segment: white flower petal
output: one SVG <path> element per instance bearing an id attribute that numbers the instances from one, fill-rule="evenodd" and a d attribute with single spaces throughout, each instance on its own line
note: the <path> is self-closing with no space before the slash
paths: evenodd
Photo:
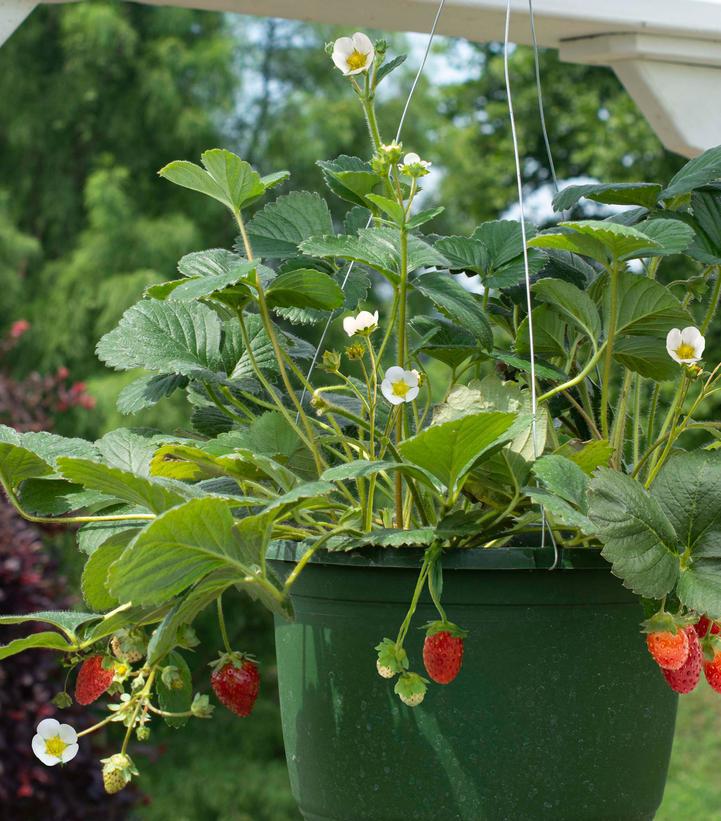
<path id="1" fill-rule="evenodd" d="M 339 38 L 334 42 L 333 57 L 337 55 L 340 57 L 348 57 L 355 49 L 354 43 L 351 37 L 344 36 Z"/>
<path id="2" fill-rule="evenodd" d="M 694 326 L 685 327 L 681 332 L 681 343 L 695 346 L 702 336 L 698 328 Z"/>
<path id="3" fill-rule="evenodd" d="M 79 745 L 76 743 L 68 746 L 63 752 L 61 756 L 62 763 L 66 763 L 73 759 L 77 754 L 79 750 Z"/>
<path id="4" fill-rule="evenodd" d="M 410 388 L 405 397 L 405 402 L 407 403 L 411 402 L 416 399 L 419 393 L 419 386 L 415 386 Z"/>
<path id="5" fill-rule="evenodd" d="M 390 379 L 384 379 L 381 385 L 381 391 L 386 400 L 393 405 L 400 405 L 403 401 L 402 397 L 397 396 L 394 394 L 392 385 Z"/>
<path id="6" fill-rule="evenodd" d="M 77 740 L 77 734 L 75 730 L 71 725 L 65 724 L 60 724 L 58 734 L 62 741 L 69 745 L 75 744 Z"/>
<path id="7" fill-rule="evenodd" d="M 398 366 L 391 366 L 385 371 L 384 381 L 389 383 L 396 382 L 403 379 L 405 371 L 402 367 Z"/>
<path id="8" fill-rule="evenodd" d="M 411 387 L 417 387 L 419 383 L 419 374 L 415 371 L 406 371 L 404 374 L 404 381 Z"/>
<path id="9" fill-rule="evenodd" d="M 680 364 L 684 363 L 682 359 L 679 358 L 675 351 L 669 348 L 667 351 L 670 357 L 675 361 Z"/>
<path id="10" fill-rule="evenodd" d="M 348 316 L 343 319 L 343 328 L 347 335 L 351 337 L 355 334 L 357 329 L 356 324 L 356 320 L 353 316 Z"/>
<path id="11" fill-rule="evenodd" d="M 678 328 L 674 328 L 668 332 L 666 340 L 667 349 L 675 349 L 679 347 L 682 342 L 682 333 Z"/>
<path id="12" fill-rule="evenodd" d="M 411 165 L 416 164 L 420 162 L 420 156 L 416 153 L 412 152 L 408 153 L 404 156 L 403 163 L 405 165 Z"/>
<path id="13" fill-rule="evenodd" d="M 41 721 L 36 728 L 36 732 L 40 737 L 45 739 L 54 737 L 58 735 L 60 727 L 60 723 L 54 718 L 48 718 Z"/>
<path id="14" fill-rule="evenodd" d="M 373 53 L 374 51 L 373 43 L 367 35 L 361 32 L 355 32 L 351 39 L 353 49 L 354 49 L 364 54 Z"/>

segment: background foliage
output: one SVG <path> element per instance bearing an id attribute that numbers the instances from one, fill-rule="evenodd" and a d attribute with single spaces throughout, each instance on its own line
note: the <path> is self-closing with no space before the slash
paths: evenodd
<path id="1" fill-rule="evenodd" d="M 177 258 L 188 251 L 231 243 L 235 230 L 218 210 L 158 179 L 155 172 L 172 158 L 197 159 L 203 149 L 219 144 L 245 157 L 265 172 L 290 167 L 295 188 L 319 189 L 322 181 L 314 160 L 344 153 L 366 155 L 366 137 L 352 97 L 322 49 L 338 33 L 331 28 L 285 21 L 244 18 L 99 0 L 77 4 L 40 7 L 0 52 L 0 333 L 21 318 L 32 324 L 7 359 L 8 369 L 21 380 L 37 369 L 54 374 L 61 366 L 86 383 L 98 403 L 95 413 L 62 414 L 56 427 L 63 432 L 92 436 L 117 423 L 115 396 L 132 375 L 108 375 L 94 356 L 94 345 L 149 283 L 172 279 Z M 427 193 L 447 206 L 436 228 L 458 234 L 513 207 L 515 195 L 500 47 L 440 40 L 425 78 L 421 81 L 403 137 L 408 146 L 433 160 L 441 183 Z M 239 600 L 234 615 L 236 642 L 265 659 L 263 702 L 241 730 L 225 715 L 176 742 L 156 767 L 147 767 L 141 785 L 153 799 L 141 816 L 164 819 L 184 805 L 186 817 L 281 821 L 297 817 L 287 791 L 273 682 L 270 625 L 265 617 L 252 614 Z M 669 178 L 683 162 L 665 151 L 612 73 L 604 68 L 562 65 L 553 52 L 541 54 L 547 121 L 560 180 L 584 177 L 621 181 Z M 682 760 L 700 745 L 705 762 L 717 761 L 719 750 L 709 731 L 721 729 L 718 706 L 704 690 L 685 702 L 668 796 L 669 819 L 712 818 L 721 797 L 710 777 L 700 789 Z M 515 99 L 531 206 L 540 203 L 539 218 L 549 218 L 542 202 L 550 199 L 549 174 L 537 114 L 531 52 L 519 47 L 513 57 Z M 394 49 L 411 45 L 411 58 L 388 85 L 379 115 L 382 134 L 392 137 L 417 59 L 417 41 L 393 37 Z M 164 405 L 137 422 L 172 429 L 180 420 Z M 226 762 L 232 756 L 236 775 L 228 780 Z"/>

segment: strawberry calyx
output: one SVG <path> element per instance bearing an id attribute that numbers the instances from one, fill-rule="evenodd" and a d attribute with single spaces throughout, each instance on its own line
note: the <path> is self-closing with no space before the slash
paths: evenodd
<path id="1" fill-rule="evenodd" d="M 241 669 L 247 661 L 257 666 L 258 662 L 256 658 L 250 654 L 237 651 L 222 651 L 216 660 L 212 661 L 209 665 L 213 671 L 217 671 L 231 664 L 235 668 Z"/>
<path id="2" fill-rule="evenodd" d="M 466 639 L 468 635 L 468 631 L 459 627 L 455 624 L 446 620 L 436 620 L 438 621 L 429 622 L 420 629 L 425 629 L 427 637 L 443 632 L 447 633 L 454 638 Z"/>
<path id="3" fill-rule="evenodd" d="M 412 672 L 404 672 L 398 679 L 394 688 L 394 691 L 405 705 L 413 707 L 418 706 L 423 700 L 426 693 L 428 680 L 416 673 Z"/>
<path id="4" fill-rule="evenodd" d="M 390 678 L 395 675 L 404 673 L 408 669 L 409 663 L 407 654 L 404 648 L 389 638 L 384 638 L 375 648 L 378 654 L 377 661 L 377 666 L 380 674 L 384 677 Z M 391 675 L 386 675 L 389 671 Z"/>
<path id="5" fill-rule="evenodd" d="M 679 613 L 675 614 L 670 613 L 664 610 L 660 610 L 641 624 L 641 632 L 647 634 L 668 632 L 674 634 L 688 626 L 694 625 L 696 621 L 696 616 L 689 613 L 684 615 Z"/>
<path id="6" fill-rule="evenodd" d="M 709 632 L 699 640 L 703 656 L 705 661 L 713 662 L 717 655 L 721 654 L 721 635 Z"/>

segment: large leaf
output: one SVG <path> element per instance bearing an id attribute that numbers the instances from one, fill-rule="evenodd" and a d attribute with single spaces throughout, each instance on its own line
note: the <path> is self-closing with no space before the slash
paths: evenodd
<path id="1" fill-rule="evenodd" d="M 448 318 L 472 334 L 480 342 L 481 346 L 488 350 L 492 347 L 493 341 L 492 331 L 479 299 L 464 289 L 462 285 L 449 274 L 442 272 L 431 272 L 415 278 L 412 282 L 412 286 L 432 302 Z"/>
<path id="2" fill-rule="evenodd" d="M 640 483 L 628 476 L 606 468 L 599 468 L 590 486 L 589 516 L 604 544 L 603 554 L 612 564 L 613 573 L 621 578 L 625 585 L 640 595 L 650 598 L 661 598 L 673 590 L 679 575 L 679 555 L 677 551 L 677 536 L 671 523 L 657 500 L 650 495 Z"/>
<path id="3" fill-rule="evenodd" d="M 155 513 L 161 513 L 187 500 L 187 495 L 165 484 L 160 480 L 154 480 L 123 470 L 87 460 L 64 458 L 59 460 L 59 468 L 68 480 L 91 490 L 95 490 L 133 505 L 143 507 Z"/>
<path id="4" fill-rule="evenodd" d="M 97 611 L 105 611 L 110 610 L 118 605 L 118 600 L 107 591 L 107 576 L 110 565 L 119 558 L 125 548 L 123 544 L 107 544 L 95 550 L 86 563 L 81 578 L 81 588 L 84 599 L 88 606 Z"/>
<path id="5" fill-rule="evenodd" d="M 625 367 L 645 377 L 660 381 L 675 379 L 679 373 L 679 366 L 669 356 L 666 350 L 664 339 L 646 336 L 625 336 L 616 340 L 613 352 L 614 358 Z"/>
<path id="6" fill-rule="evenodd" d="M 138 367 L 167 374 L 172 373 L 190 376 L 209 371 L 216 372 L 221 366 L 220 356 L 221 324 L 216 313 L 203 304 L 147 300 L 143 300 L 130 308 L 124 313 L 117 327 L 101 338 L 95 352 L 104 363 L 117 370 L 127 370 Z"/>
<path id="7" fill-rule="evenodd" d="M 326 202 L 318 194 L 307 192 L 293 192 L 279 198 L 257 213 L 248 224 L 247 231 L 254 253 L 261 257 L 282 258 L 298 255 L 298 245 L 308 237 L 325 235 L 333 233 L 332 219 Z"/>
<path id="8" fill-rule="evenodd" d="M 551 454 L 543 457 L 534 463 L 532 470 L 534 474 L 548 491 L 560 497 L 573 505 L 584 514 L 588 511 L 588 501 L 587 496 L 589 481 L 588 477 L 580 467 L 572 461 L 560 455 Z"/>
<path id="9" fill-rule="evenodd" d="M 660 196 L 664 199 L 669 199 L 690 192 L 707 184 L 721 178 L 721 146 L 717 146 L 706 151 L 699 156 L 692 159 L 675 175 Z"/>
<path id="10" fill-rule="evenodd" d="M 104 435 L 95 443 L 106 465 L 128 471 L 137 475 L 149 477 L 150 473 L 150 462 L 153 455 L 159 446 L 169 441 L 177 441 L 177 437 L 173 437 L 148 429 L 139 429 L 118 428 Z"/>
<path id="11" fill-rule="evenodd" d="M 604 204 L 637 205 L 652 209 L 656 205 L 662 186 L 656 183 L 640 183 L 630 182 L 624 183 L 569 185 L 555 195 L 553 201 L 554 211 L 565 211 L 575 206 L 580 199 L 585 198 Z"/>
<path id="12" fill-rule="evenodd" d="M 256 575 L 245 563 L 242 543 L 234 529 L 234 521 L 226 500 L 206 498 L 192 500 L 161 515 L 143 531 L 110 568 L 109 577 L 109 589 L 119 600 L 131 601 L 135 604 L 162 604 L 212 572 L 223 569 L 235 570 L 237 582 L 256 583 Z"/>
<path id="13" fill-rule="evenodd" d="M 50 649 L 67 652 L 73 650 L 73 645 L 68 642 L 61 634 L 54 632 L 38 632 L 24 638 L 20 638 L 13 641 L 6 645 L 0 645 L 0 661 L 19 653 L 29 649 Z"/>
<path id="14" fill-rule="evenodd" d="M 28 622 L 39 622 L 53 625 L 65 633 L 70 640 L 74 639 L 78 627 L 98 618 L 97 614 L 85 612 L 69 611 L 39 611 L 21 615 L 0 615 L 0 625 L 7 625 L 20 624 Z"/>
<path id="15" fill-rule="evenodd" d="M 620 336 L 649 336 L 665 339 L 667 332 L 673 327 L 684 327 L 693 323 L 693 319 L 689 313 L 669 290 L 659 283 L 647 277 L 624 271 L 618 274 L 618 313 L 616 334 Z M 606 278 L 600 278 L 596 286 L 601 290 L 606 322 L 610 312 L 609 305 L 610 296 L 609 289 L 604 285 Z"/>
<path id="16" fill-rule="evenodd" d="M 563 250 L 588 256 L 604 264 L 617 260 L 622 260 L 645 255 L 663 249 L 661 244 L 632 227 L 605 221 L 589 220 L 570 222 L 561 222 L 559 228 L 539 235 L 528 241 L 530 246 Z"/>
<path id="17" fill-rule="evenodd" d="M 696 451 L 673 456 L 664 466 L 653 483 L 651 492 L 662 506 L 678 537 L 681 551 L 689 550 L 693 557 L 721 558 L 721 456 L 716 452 Z"/>
<path id="18" fill-rule="evenodd" d="M 698 227 L 694 241 L 688 250 L 689 255 L 707 264 L 721 264 L 721 197 L 716 193 L 697 191 L 693 193 L 691 201 L 695 220 Z"/>
<path id="19" fill-rule="evenodd" d="M 159 375 L 144 375 L 124 387 L 119 394 L 117 400 L 117 410 L 123 414 L 132 414 L 156 404 L 161 400 L 172 394 L 176 390 L 187 385 L 187 377 L 177 374 L 161 374 Z"/>
<path id="20" fill-rule="evenodd" d="M 399 277 L 401 259 L 399 233 L 396 229 L 384 227 L 374 227 L 360 230 L 357 235 L 320 236 L 307 239 L 301 243 L 300 250 L 307 255 L 325 258 L 340 258 L 365 264 L 383 274 L 395 282 Z M 428 266 L 447 267 L 447 260 L 436 250 L 418 237 L 411 234 L 408 238 L 408 256 L 407 263 L 409 271 Z"/>
<path id="21" fill-rule="evenodd" d="M 342 306 L 344 302 L 344 294 L 337 281 L 327 274 L 316 270 L 308 269 L 299 269 L 280 274 L 271 284 L 266 293 L 268 304 L 272 307 L 285 307 L 308 308 L 329 311 Z"/>
<path id="22" fill-rule="evenodd" d="M 638 223 L 635 227 L 660 245 L 661 248 L 642 254 L 647 257 L 668 255 L 682 253 L 688 248 L 695 236 L 693 228 L 678 219 L 651 219 Z"/>
<path id="23" fill-rule="evenodd" d="M 203 193 L 221 202 L 232 211 L 239 211 L 263 194 L 267 187 L 278 183 L 285 176 L 270 178 L 264 182 L 248 163 L 242 160 L 236 155 L 224 149 L 212 149 L 201 154 L 201 161 L 204 168 L 188 161 L 176 161 L 167 165 L 159 171 L 159 175 L 178 185 Z"/>
<path id="24" fill-rule="evenodd" d="M 400 444 L 399 450 L 404 459 L 422 468 L 438 478 L 453 496 L 459 489 L 465 476 L 479 459 L 493 449 L 511 440 L 519 432 L 513 425 L 519 419 L 515 413 L 492 412 L 467 415 L 459 419 L 432 426 Z"/>
<path id="25" fill-rule="evenodd" d="M 342 155 L 333 160 L 327 161 L 318 161 L 317 164 L 322 170 L 325 181 L 331 191 L 343 199 L 357 206 L 368 207 L 364 196 L 381 183 L 381 178 L 372 171 L 370 164 L 359 158 L 346 155 Z"/>
<path id="26" fill-rule="evenodd" d="M 534 293 L 539 300 L 548 304 L 550 308 L 563 316 L 567 323 L 577 328 L 596 345 L 601 333 L 601 320 L 596 306 L 587 293 L 564 281 L 551 278 L 544 278 L 533 285 Z"/>
<path id="27" fill-rule="evenodd" d="M 474 336 L 456 323 L 441 318 L 429 317 L 422 315 L 411 319 L 411 327 L 423 337 L 414 347 L 414 351 L 419 351 L 446 364 L 452 368 L 456 368 L 468 357 L 479 353 L 479 346 Z"/>

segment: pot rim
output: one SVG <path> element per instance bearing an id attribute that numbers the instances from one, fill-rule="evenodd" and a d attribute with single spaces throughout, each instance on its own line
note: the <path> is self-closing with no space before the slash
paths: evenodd
<path id="1" fill-rule="evenodd" d="M 537 547 L 511 547 L 492 548 L 455 548 L 444 551 L 443 562 L 444 569 L 455 570 L 481 570 L 496 571 L 519 570 L 551 570 L 555 558 L 553 546 Z M 352 567 L 418 568 L 426 547 L 364 547 L 345 552 L 331 552 L 321 549 L 311 557 L 310 563 L 318 565 L 340 565 Z M 610 564 L 602 557 L 600 548 L 580 548 L 559 548 L 556 570 L 586 570 L 610 572 Z M 268 560 L 278 562 L 297 563 L 308 548 L 299 542 L 277 541 L 270 544 L 266 554 Z"/>

